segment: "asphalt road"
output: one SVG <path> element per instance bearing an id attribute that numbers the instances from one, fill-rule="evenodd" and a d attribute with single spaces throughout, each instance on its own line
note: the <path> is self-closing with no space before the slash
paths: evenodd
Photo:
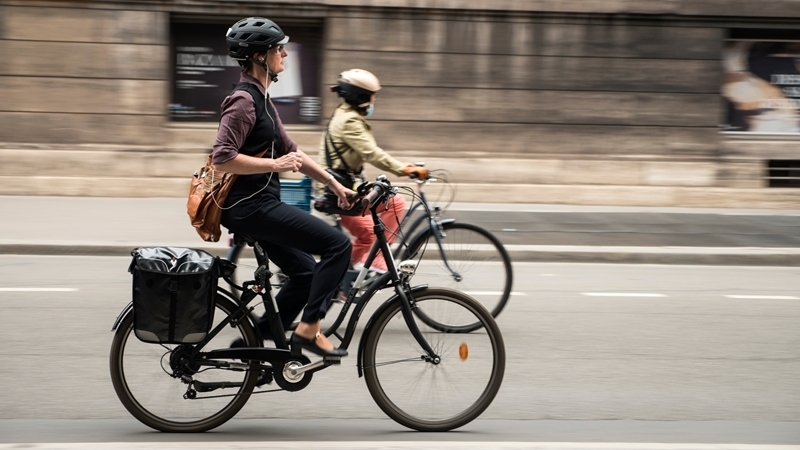
<path id="1" fill-rule="evenodd" d="M 546 442 L 679 442 L 800 444 L 800 333 L 800 267 L 689 266 L 516 263 L 516 293 L 498 321 L 505 338 L 508 360 L 503 387 L 489 410 L 459 433 L 436 435 L 409 433 L 384 417 L 357 376 L 352 360 L 317 374 L 309 387 L 302 392 L 256 395 L 235 419 L 219 429 L 226 440 L 329 440 L 379 441 L 434 440 L 496 441 Z M 129 257 L 109 257 L 0 255 L 0 368 L 0 443 L 43 442 L 101 442 L 205 439 L 152 433 L 129 417 L 111 389 L 107 361 L 113 320 L 130 299 Z"/>

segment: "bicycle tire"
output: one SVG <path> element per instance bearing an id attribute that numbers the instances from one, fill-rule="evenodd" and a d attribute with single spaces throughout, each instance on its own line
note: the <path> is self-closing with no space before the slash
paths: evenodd
<path id="1" fill-rule="evenodd" d="M 442 226 L 445 236 L 443 240 L 444 250 L 451 265 L 462 278 L 457 280 L 444 263 L 430 228 L 421 231 L 412 238 L 408 247 L 401 254 L 401 260 L 412 258 L 419 259 L 414 277 L 415 284 L 426 284 L 439 287 L 444 287 L 464 292 L 477 300 L 496 318 L 506 306 L 511 293 L 513 282 L 513 269 L 510 256 L 499 239 L 486 229 L 473 224 L 456 222 L 444 222 Z M 425 313 L 424 309 L 420 308 L 414 312 L 426 324 L 441 331 L 466 333 L 480 328 L 480 323 L 436 324 Z"/>
<path id="2" fill-rule="evenodd" d="M 197 399 L 185 399 L 183 395 L 187 389 L 186 384 L 168 374 L 169 361 L 163 361 L 166 354 L 171 354 L 181 346 L 142 343 L 133 334 L 133 309 L 121 321 L 113 338 L 110 355 L 110 371 L 114 390 L 125 408 L 138 420 L 151 428 L 165 432 L 202 432 L 218 427 L 232 418 L 247 402 L 257 383 L 259 374 L 254 371 L 237 372 L 219 369 L 214 369 L 197 374 L 196 379 L 203 377 L 208 381 L 234 381 L 242 384 L 233 396 L 220 399 L 204 398 L 199 393 Z M 207 345 L 208 349 L 227 347 L 234 336 L 242 338 L 248 347 L 262 347 L 250 320 L 242 319 L 233 327 L 227 327 Z M 216 303 L 217 319 L 226 317 L 238 308 L 233 302 L 217 294 Z M 221 394 L 229 394 L 229 389 L 224 389 Z M 209 392 L 210 397 L 221 392 Z"/>
<path id="3" fill-rule="evenodd" d="M 404 319 L 401 304 L 398 300 L 382 311 L 369 328 L 364 351 L 364 375 L 369 392 L 382 411 L 401 425 L 420 431 L 448 431 L 465 425 L 479 416 L 492 402 L 501 386 L 505 367 L 505 350 L 501 333 L 493 317 L 476 301 L 462 293 L 448 289 L 428 288 L 413 294 L 417 305 L 425 305 L 434 319 L 444 320 L 434 312 L 446 315 L 459 314 L 472 316 L 481 323 L 482 331 L 468 334 L 455 334 L 433 329 L 417 322 L 425 338 L 442 360 L 437 364 L 424 360 L 425 353 L 411 334 Z M 435 384 L 429 389 L 427 383 Z"/>

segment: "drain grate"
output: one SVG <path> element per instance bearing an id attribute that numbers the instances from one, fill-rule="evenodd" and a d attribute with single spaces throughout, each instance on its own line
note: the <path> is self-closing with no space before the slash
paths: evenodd
<path id="1" fill-rule="evenodd" d="M 800 188 L 800 160 L 767 160 L 767 170 L 768 186 L 773 187 L 784 188 L 788 187 L 793 188 Z"/>

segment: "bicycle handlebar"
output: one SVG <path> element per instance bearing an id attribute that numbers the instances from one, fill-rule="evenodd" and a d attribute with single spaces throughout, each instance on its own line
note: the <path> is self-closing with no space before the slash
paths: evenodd
<path id="1" fill-rule="evenodd" d="M 386 191 L 388 186 L 383 183 L 379 182 L 371 183 L 371 190 L 367 195 L 362 198 L 362 204 L 364 208 L 370 208 L 374 205 L 376 201 L 380 199 Z"/>
<path id="2" fill-rule="evenodd" d="M 433 174 L 429 170 L 428 175 L 425 179 L 421 179 L 414 173 L 408 174 L 408 178 L 417 182 L 418 183 L 422 183 L 436 181 L 439 179 Z"/>

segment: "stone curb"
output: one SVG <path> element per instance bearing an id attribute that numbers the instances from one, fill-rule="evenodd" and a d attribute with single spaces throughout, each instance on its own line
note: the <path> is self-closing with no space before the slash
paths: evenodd
<path id="1" fill-rule="evenodd" d="M 621 247 L 617 250 L 607 247 L 598 248 L 577 246 L 569 249 L 543 249 L 521 250 L 512 248 L 508 249 L 513 262 L 607 263 L 686 265 L 740 265 L 763 266 L 800 266 L 800 249 L 785 249 L 753 248 L 741 250 L 727 248 L 698 250 L 688 247 L 683 249 L 651 247 Z M 129 246 L 109 245 L 81 245 L 1 244 L 0 255 L 94 256 L 130 256 L 133 248 Z M 216 256 L 225 257 L 227 249 L 218 247 L 192 247 L 207 251 Z"/>

